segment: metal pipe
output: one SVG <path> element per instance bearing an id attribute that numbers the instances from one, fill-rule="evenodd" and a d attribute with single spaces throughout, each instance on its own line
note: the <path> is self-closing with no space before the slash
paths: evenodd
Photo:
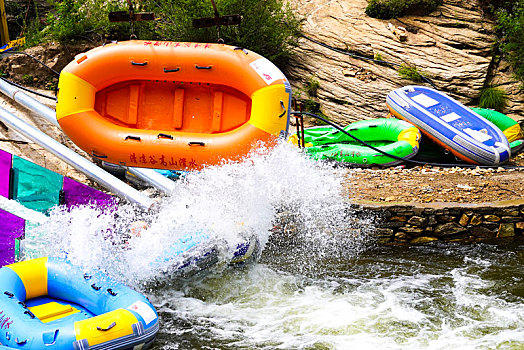
<path id="1" fill-rule="evenodd" d="M 23 106 L 32 111 L 36 113 L 45 119 L 50 123 L 59 128 L 60 127 L 56 118 L 56 114 L 54 110 L 31 97 L 26 94 L 22 91 L 16 87 L 10 84 L 4 80 L 0 79 L 0 91 Z"/>
<path id="2" fill-rule="evenodd" d="M 0 79 L 0 91 L 23 106 L 47 120 L 47 121 L 60 129 L 60 126 L 56 118 L 56 112 L 52 109 L 26 94 L 22 91 L 4 80 Z M 128 167 L 128 171 L 143 181 L 144 181 L 164 193 L 169 194 L 174 190 L 174 182 L 151 169 L 137 168 Z"/>
<path id="3" fill-rule="evenodd" d="M 4 109 L 0 107 L 0 120 L 8 127 L 21 134 L 52 153 L 66 163 L 85 174 L 89 177 L 109 190 L 148 211 L 155 202 L 150 198 L 113 176 L 73 151 L 39 130 L 28 124 Z"/>
<path id="4" fill-rule="evenodd" d="M 145 168 L 128 167 L 128 171 L 135 176 L 144 181 L 145 181 L 157 189 L 163 192 L 163 193 L 170 194 L 174 191 L 175 187 L 175 182 L 160 174 L 153 169 Z"/>

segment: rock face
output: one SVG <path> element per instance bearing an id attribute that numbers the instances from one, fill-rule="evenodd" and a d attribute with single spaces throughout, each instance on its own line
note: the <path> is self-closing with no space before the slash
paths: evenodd
<path id="1" fill-rule="evenodd" d="M 384 61 L 415 66 L 423 74 L 432 80 L 438 89 L 469 106 L 477 106 L 480 89 L 487 85 L 501 86 L 508 94 L 509 100 L 505 113 L 516 120 L 524 119 L 524 93 L 519 89 L 520 83 L 512 80 L 510 68 L 503 62 L 494 58 L 492 47 L 496 39 L 493 20 L 485 17 L 477 1 L 448 0 L 434 12 L 426 16 L 409 16 L 394 20 L 379 20 L 365 16 L 366 0 L 341 1 L 313 0 L 300 0 L 296 8 L 305 18 L 304 29 L 305 35 L 341 50 L 369 58 L 379 58 Z M 400 78 L 396 67 L 386 66 L 356 58 L 330 50 L 303 38 L 301 44 L 296 50 L 297 54 L 287 72 L 295 91 L 303 99 L 311 99 L 319 103 L 323 113 L 331 119 L 344 125 L 352 121 L 386 116 L 388 112 L 385 102 L 388 91 L 410 84 L 423 84 Z M 304 88 L 312 78 L 320 82 L 315 97 L 308 96 Z M 401 38 L 393 33 L 392 29 L 400 27 L 407 29 L 406 38 Z"/>

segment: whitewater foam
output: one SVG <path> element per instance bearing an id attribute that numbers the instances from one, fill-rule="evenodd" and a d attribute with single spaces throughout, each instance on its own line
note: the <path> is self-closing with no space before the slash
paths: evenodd
<path id="1" fill-rule="evenodd" d="M 128 283 L 150 278 L 161 278 L 164 267 L 155 265 L 169 247 L 188 235 L 195 237 L 204 233 L 220 253 L 221 262 L 227 262 L 240 241 L 245 241 L 247 236 L 255 234 L 263 249 L 278 224 L 280 214 L 292 211 L 295 223 L 300 226 L 300 241 L 307 243 L 309 254 L 317 256 L 335 251 L 337 246 L 346 251 L 353 250 L 346 244 L 356 240 L 346 229 L 356 227 L 348 222 L 347 206 L 343 194 L 342 182 L 345 172 L 312 160 L 285 142 L 270 150 L 262 145 L 243 162 L 226 162 L 219 166 L 208 167 L 200 172 L 191 173 L 178 181 L 172 194 L 159 200 L 156 213 L 142 213 L 131 205 L 121 205 L 114 211 L 105 211 L 99 208 L 84 206 L 67 211 L 63 207 L 53 210 L 48 221 L 38 227 L 40 243 L 36 245 L 41 255 L 65 256 L 73 262 L 87 267 L 105 270 L 116 278 Z M 130 227 L 137 227 L 137 223 L 146 223 L 138 235 L 130 234 Z M 127 237 L 125 242 L 121 241 L 122 234 Z M 196 255 L 205 252 L 193 251 Z"/>

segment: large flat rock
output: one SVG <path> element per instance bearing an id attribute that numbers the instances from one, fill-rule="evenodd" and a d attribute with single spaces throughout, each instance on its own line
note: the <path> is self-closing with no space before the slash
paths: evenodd
<path id="1" fill-rule="evenodd" d="M 516 120 L 524 119 L 524 95 L 520 89 L 520 83 L 512 79 L 511 70 L 503 61 L 495 60 L 492 48 L 496 40 L 493 20 L 485 17 L 477 1 L 449 0 L 428 16 L 409 16 L 394 20 L 379 20 L 365 16 L 366 0 L 343 1 L 309 0 L 299 0 L 296 8 L 306 19 L 304 27 L 305 34 L 314 39 L 350 53 L 370 58 L 379 56 L 385 61 L 413 66 L 433 81 L 437 87 L 468 106 L 477 106 L 480 89 L 487 84 L 494 84 L 506 90 L 510 101 L 504 112 Z M 400 78 L 395 67 L 385 66 L 332 51 L 303 38 L 287 73 L 296 91 L 303 87 L 313 77 L 319 81 L 320 85 L 315 98 L 324 113 L 334 121 L 344 124 L 353 121 L 385 116 L 387 112 L 385 101 L 388 91 L 417 82 Z M 407 32 L 407 40 L 401 42 L 388 27 L 388 23 L 413 30 Z M 303 98 L 308 98 L 307 93 L 302 92 Z"/>

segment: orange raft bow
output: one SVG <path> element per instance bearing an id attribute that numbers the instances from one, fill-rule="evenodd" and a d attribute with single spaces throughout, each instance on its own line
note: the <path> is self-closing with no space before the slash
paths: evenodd
<path id="1" fill-rule="evenodd" d="M 218 44 L 141 41 L 128 41 L 103 46 L 79 55 L 61 71 L 57 108 L 57 119 L 64 132 L 82 149 L 92 155 L 107 162 L 135 167 L 181 170 L 199 170 L 204 165 L 218 164 L 224 159 L 238 160 L 245 156 L 257 141 L 274 142 L 278 136 L 287 134 L 291 93 L 290 85 L 281 71 L 268 60 L 253 52 L 244 49 Z"/>

